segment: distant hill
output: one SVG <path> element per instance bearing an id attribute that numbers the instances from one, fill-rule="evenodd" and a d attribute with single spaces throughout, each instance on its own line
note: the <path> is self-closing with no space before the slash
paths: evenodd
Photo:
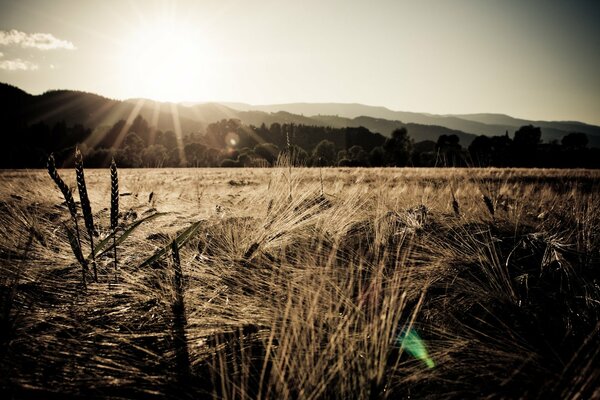
<path id="1" fill-rule="evenodd" d="M 441 134 L 457 134 L 463 146 L 467 146 L 477 135 L 501 135 L 508 131 L 511 136 L 521 126 L 531 124 L 542 128 L 542 140 L 559 140 L 568 133 L 575 131 L 587 134 L 591 146 L 600 147 L 600 127 L 573 121 L 561 122 L 523 120 L 500 114 L 441 115 L 396 111 L 387 108 L 359 104 L 331 103 L 298 103 L 267 105 L 252 105 L 241 103 L 212 103 L 180 104 L 159 102 L 143 99 L 133 99 L 121 101 L 86 92 L 61 90 L 50 91 L 40 95 L 31 95 L 11 85 L 0 83 L 0 128 L 4 132 L 41 121 L 51 124 L 64 120 L 68 125 L 79 124 L 91 129 L 112 126 L 119 120 L 131 120 L 139 114 L 152 125 L 163 131 L 204 132 L 208 124 L 225 119 L 238 119 L 245 124 L 258 126 L 262 124 L 287 123 L 341 128 L 362 126 L 374 132 L 389 136 L 394 129 L 405 127 L 415 142 L 426 140 L 436 141 Z"/>
<path id="2" fill-rule="evenodd" d="M 514 118 L 510 116 L 501 114 L 436 115 L 434 114 L 394 111 L 384 107 L 371 106 L 353 103 L 297 103 L 266 105 L 250 105 L 242 103 L 222 103 L 236 109 L 246 111 L 254 110 L 266 112 L 284 111 L 309 117 L 319 120 L 327 119 L 331 121 L 336 121 L 332 117 L 352 119 L 363 116 L 391 121 L 397 121 L 407 124 L 415 124 L 423 126 L 432 126 L 443 127 L 455 131 L 462 132 L 461 142 L 465 143 L 464 139 L 471 138 L 478 135 L 501 135 L 508 131 L 511 136 L 519 127 L 531 124 L 542 128 L 542 139 L 546 141 L 559 140 L 569 132 L 581 132 L 587 134 L 592 145 L 600 147 L 600 127 L 574 121 L 538 121 Z M 390 134 L 384 130 L 381 130 L 381 134 Z M 420 136 L 423 132 L 415 133 Z"/>

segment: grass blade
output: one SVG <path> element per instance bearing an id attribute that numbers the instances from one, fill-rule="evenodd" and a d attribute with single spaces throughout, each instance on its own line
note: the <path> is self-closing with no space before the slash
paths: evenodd
<path id="1" fill-rule="evenodd" d="M 116 238 L 116 231 L 111 232 L 108 236 L 98 243 L 94 249 L 94 256 L 101 256 L 103 255 L 124 241 L 143 223 L 164 215 L 168 213 L 158 212 L 138 220 L 132 224 L 123 231 L 122 235 Z M 91 252 L 87 259 L 91 259 L 92 255 Z M 113 243 L 108 247 L 107 247 L 110 243 L 112 239 Z"/>
<path id="2" fill-rule="evenodd" d="M 189 227 L 177 236 L 177 237 L 174 241 L 177 245 L 179 249 L 197 232 L 204 220 L 201 220 L 194 223 Z M 153 255 L 142 263 L 139 268 L 153 264 L 155 262 L 168 252 L 172 247 L 171 243 L 158 251 Z"/>
<path id="3" fill-rule="evenodd" d="M 397 340 L 402 348 L 406 349 L 407 352 L 413 357 L 422 361 L 426 364 L 428 368 L 434 368 L 435 364 L 428 354 L 424 341 L 420 337 L 417 332 L 413 329 L 409 329 L 408 331 L 404 331 L 399 335 Z"/>

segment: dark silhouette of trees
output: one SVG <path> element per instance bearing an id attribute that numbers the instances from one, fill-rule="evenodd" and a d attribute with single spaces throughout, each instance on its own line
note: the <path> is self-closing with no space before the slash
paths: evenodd
<path id="1" fill-rule="evenodd" d="M 383 147 L 382 146 L 378 146 L 374 148 L 373 148 L 369 154 L 369 162 L 370 166 L 375 167 L 381 167 L 385 166 L 385 151 Z"/>
<path id="2" fill-rule="evenodd" d="M 454 134 L 450 135 L 440 135 L 436 144 L 436 151 L 440 161 L 443 166 L 449 166 L 456 167 L 465 165 L 464 160 L 464 155 L 462 151 L 462 147 L 460 144 L 460 139 L 457 135 Z"/>
<path id="3" fill-rule="evenodd" d="M 489 136 L 481 135 L 475 138 L 471 143 L 468 148 L 474 166 L 490 166 L 492 162 L 493 149 L 492 140 Z"/>
<path id="4" fill-rule="evenodd" d="M 541 129 L 532 125 L 526 125 L 528 126 L 523 126 L 516 131 L 514 137 L 512 144 L 512 154 L 515 165 L 524 167 L 535 166 L 537 161 L 537 154 L 538 146 L 541 141 Z"/>
<path id="5" fill-rule="evenodd" d="M 302 148 L 296 145 L 291 145 L 290 147 L 285 149 L 281 152 L 281 156 L 288 160 L 292 165 L 297 166 L 306 166 L 309 159 L 308 153 Z"/>
<path id="6" fill-rule="evenodd" d="M 368 162 L 369 155 L 361 146 L 355 145 L 350 148 L 347 153 L 350 161 L 350 166 L 365 167 L 369 165 Z"/>
<path id="7" fill-rule="evenodd" d="M 391 137 L 386 140 L 383 146 L 386 153 L 386 164 L 392 166 L 404 166 L 408 165 L 410 158 L 412 147 L 412 141 L 408 135 L 407 129 L 403 127 L 393 131 Z"/>
<path id="8" fill-rule="evenodd" d="M 411 160 L 412 165 L 418 167 L 431 167 L 436 165 L 437 154 L 436 151 L 436 142 L 430 140 L 427 140 L 415 143 L 414 143 L 412 147 Z"/>
<path id="9" fill-rule="evenodd" d="M 254 146 L 254 152 L 260 157 L 264 158 L 272 167 L 275 163 L 279 155 L 279 147 L 272 143 L 262 143 Z"/>
<path id="10" fill-rule="evenodd" d="M 586 134 L 577 132 L 572 132 L 562 138 L 561 142 L 563 146 L 568 149 L 572 149 L 579 150 L 585 148 L 588 144 L 588 138 Z"/>
<path id="11" fill-rule="evenodd" d="M 334 143 L 328 140 L 323 140 L 317 144 L 312 153 L 313 161 L 313 165 L 324 166 L 331 166 L 335 164 L 337 156 L 336 148 Z"/>
<path id="12" fill-rule="evenodd" d="M 139 115 L 129 124 L 121 119 L 110 127 L 96 127 L 94 131 L 80 124 L 70 126 L 64 121 L 57 121 L 50 125 L 43 121 L 15 127 L 16 133 L 6 135 L 4 146 L 0 147 L 0 168 L 44 168 L 48 154 L 54 153 L 57 165 L 63 167 L 72 165 L 75 146 L 83 151 L 88 167 L 107 167 L 113 156 L 120 167 L 215 167 L 219 165 L 257 167 L 274 166 L 279 156 L 290 156 L 294 165 L 313 166 L 330 166 L 334 165 L 353 166 L 449 166 L 600 167 L 600 149 L 588 148 L 588 138 L 584 133 L 573 132 L 563 137 L 561 142 L 541 143 L 541 128 L 530 125 L 519 128 L 512 139 L 507 135 L 476 137 L 468 147 L 468 151 L 462 148 L 458 135 L 441 135 L 438 140 L 413 143 L 406 128 L 396 129 L 388 139 L 363 127 L 338 128 L 274 123 L 269 126 L 263 123 L 259 126 L 246 125 L 235 119 L 223 120 L 207 125 L 205 132 L 185 132 L 179 137 L 172 131 L 160 132 Z M 288 150 L 288 137 L 291 145 Z"/>
<path id="13" fill-rule="evenodd" d="M 500 167 L 512 165 L 512 161 L 511 150 L 513 143 L 507 132 L 505 135 L 495 136 L 491 137 L 492 151 L 492 165 Z"/>

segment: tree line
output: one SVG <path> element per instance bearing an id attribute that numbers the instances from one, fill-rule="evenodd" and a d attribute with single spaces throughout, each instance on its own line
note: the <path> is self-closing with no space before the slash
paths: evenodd
<path id="1" fill-rule="evenodd" d="M 478 136 L 467 146 L 463 146 L 457 135 L 441 135 L 437 141 L 414 142 L 406 128 L 396 129 L 389 138 L 362 127 L 335 128 L 319 126 L 296 125 L 289 123 L 254 126 L 242 124 L 239 120 L 225 119 L 208 125 L 205 132 L 178 135 L 172 131 L 160 131 L 149 125 L 145 119 L 139 116 L 129 123 L 121 119 L 111 127 L 92 130 L 81 125 L 68 126 L 64 121 L 51 126 L 43 122 L 30 125 L 5 138 L 7 145 L 1 149 L 0 168 L 43 168 L 49 154 L 54 153 L 58 165 L 65 167 L 73 163 L 74 148 L 78 147 L 84 155 L 87 167 L 107 167 L 114 158 L 120 167 L 265 167 L 274 166 L 279 158 L 284 157 L 296 165 L 315 166 L 382 167 L 386 166 L 451 167 L 579 167 L 600 168 L 600 149 L 589 148 L 586 134 L 574 132 L 567 135 L 559 142 L 541 143 L 541 128 L 529 125 L 519 128 L 512 138 L 507 134 L 496 136 Z"/>

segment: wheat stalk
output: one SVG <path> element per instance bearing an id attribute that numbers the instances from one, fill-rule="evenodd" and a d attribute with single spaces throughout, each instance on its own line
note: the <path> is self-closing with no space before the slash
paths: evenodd
<path id="1" fill-rule="evenodd" d="M 71 190 L 62 179 L 59 174 L 56 167 L 54 155 L 50 154 L 47 161 L 47 169 L 50 176 L 62 193 L 66 203 L 75 228 L 75 235 L 72 235 L 71 231 L 65 226 L 69 239 L 70 244 L 74 254 L 82 267 L 82 282 L 84 287 L 86 287 L 86 282 L 87 264 L 82 255 L 80 234 L 77 217 L 77 208 Z"/>
<path id="2" fill-rule="evenodd" d="M 95 260 L 94 245 L 94 237 L 97 233 L 94 227 L 93 217 L 85 180 L 83 164 L 83 158 L 80 150 L 76 147 L 75 158 L 75 165 L 76 177 L 82 211 L 86 228 L 90 239 L 90 243 L 94 276 L 95 281 L 98 282 L 97 268 Z"/>
<path id="3" fill-rule="evenodd" d="M 171 248 L 174 271 L 173 287 L 175 294 L 175 298 L 172 305 L 173 319 L 172 331 L 174 342 L 175 359 L 177 373 L 181 384 L 185 384 L 189 378 L 190 374 L 190 361 L 185 330 L 186 324 L 184 296 L 184 280 L 180 261 L 179 246 L 176 239 L 171 242 Z"/>

